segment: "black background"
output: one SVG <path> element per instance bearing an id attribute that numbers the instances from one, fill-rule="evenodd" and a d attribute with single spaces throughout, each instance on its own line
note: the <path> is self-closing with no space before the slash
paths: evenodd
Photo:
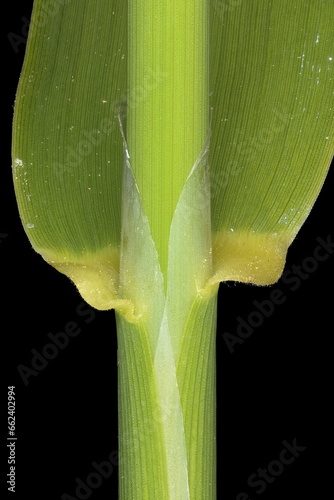
<path id="1" fill-rule="evenodd" d="M 0 257 L 1 267 L 1 358 L 0 427 L 1 471 L 0 482 L 1 498 L 60 500 L 65 492 L 75 498 L 76 477 L 84 481 L 94 469 L 92 463 L 107 460 L 110 454 L 117 452 L 117 349 L 114 312 L 96 312 L 85 304 L 69 280 L 50 267 L 32 250 L 21 225 L 15 201 L 11 176 L 11 124 L 15 92 L 25 52 L 26 22 L 30 18 L 32 1 L 6 3 L 7 13 L 2 18 L 2 125 Z M 280 280 L 275 286 L 263 288 L 229 283 L 220 286 L 217 338 L 217 433 L 218 455 L 218 499 L 235 500 L 242 491 L 248 493 L 250 499 L 277 499 L 322 498 L 332 492 L 329 456 L 333 443 L 330 428 L 332 382 L 332 285 L 334 256 L 330 255 L 292 289 L 293 285 Z M 318 238 L 334 237 L 332 199 L 333 171 L 330 171 L 323 189 L 309 217 L 289 251 L 285 270 L 293 273 L 294 266 L 310 266 Z M 32 348 L 40 352 L 50 341 L 47 334 L 62 332 L 69 322 L 75 322 L 81 330 L 37 375 L 31 375 L 26 386 L 17 369 L 19 365 L 31 366 Z M 247 484 L 248 477 L 280 456 L 284 440 L 307 448 L 261 494 Z M 254 302 L 268 300 L 274 288 L 280 289 L 286 300 L 275 307 L 272 313 L 231 353 L 224 338 L 226 331 L 235 335 L 239 317 L 249 323 L 256 308 Z M 7 386 L 16 386 L 16 494 L 7 493 Z M 117 498 L 117 465 L 112 474 L 88 495 L 92 500 Z M 21 44 L 15 45 L 16 40 L 9 32 L 22 37 Z"/>

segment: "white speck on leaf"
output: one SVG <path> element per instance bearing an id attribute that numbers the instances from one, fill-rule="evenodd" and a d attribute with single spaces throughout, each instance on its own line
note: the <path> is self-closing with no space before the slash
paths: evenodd
<path id="1" fill-rule="evenodd" d="M 23 167 L 23 161 L 21 159 L 17 158 L 14 161 L 14 166 L 17 167 Z"/>

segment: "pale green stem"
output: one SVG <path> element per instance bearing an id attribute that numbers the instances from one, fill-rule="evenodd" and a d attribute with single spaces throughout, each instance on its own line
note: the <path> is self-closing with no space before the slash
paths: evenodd
<path id="1" fill-rule="evenodd" d="M 193 305 L 189 322 L 185 330 L 177 370 L 182 410 L 186 449 L 186 475 L 177 474 L 170 479 L 168 463 L 170 459 L 179 464 L 178 453 L 182 452 L 182 444 L 176 443 L 171 457 L 166 456 L 170 450 L 166 447 L 164 425 L 175 420 L 169 416 L 178 412 L 178 404 L 162 406 L 158 388 L 157 376 L 151 353 L 147 332 L 143 324 L 131 324 L 121 317 L 117 316 L 118 342 L 119 396 L 119 435 L 120 457 L 119 482 L 120 486 L 120 500 L 214 500 L 216 496 L 216 420 L 215 352 L 216 296 L 209 299 L 196 300 Z M 173 391 L 173 380 L 166 380 L 166 392 Z M 163 376 L 168 377 L 164 371 Z"/>
<path id="2" fill-rule="evenodd" d="M 184 184 L 195 161 L 204 146 L 209 130 L 208 52 L 208 3 L 204 0 L 181 0 L 175 1 L 147 0 L 132 0 L 129 4 L 128 86 L 129 90 L 127 121 L 127 138 L 132 169 L 141 194 L 144 210 L 149 220 L 152 236 L 156 246 L 164 277 L 167 271 L 169 230 L 175 209 Z"/>
<path id="3" fill-rule="evenodd" d="M 211 249 L 210 190 L 207 154 L 209 143 L 208 74 L 208 31 L 207 2 L 202 0 L 170 2 L 155 0 L 129 2 L 129 51 L 127 121 L 124 177 L 120 279 L 120 293 L 134 304 L 132 314 L 118 315 L 119 371 L 120 471 L 120 494 L 122 500 L 213 500 L 215 496 L 215 348 L 216 288 L 209 290 L 204 287 L 212 274 Z"/>

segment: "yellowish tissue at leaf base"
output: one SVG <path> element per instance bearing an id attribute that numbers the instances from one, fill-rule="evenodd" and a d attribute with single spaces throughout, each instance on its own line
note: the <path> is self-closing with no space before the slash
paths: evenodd
<path id="1" fill-rule="evenodd" d="M 270 285 L 278 281 L 283 271 L 286 259 L 287 250 L 290 243 L 287 237 L 276 234 L 264 234 L 252 232 L 226 230 L 216 234 L 213 240 L 213 261 L 214 275 L 209 281 L 207 286 L 222 281 L 234 281 L 259 285 Z"/>
<path id="2" fill-rule="evenodd" d="M 65 250 L 57 254 L 48 250 L 36 249 L 50 265 L 66 276 L 74 283 L 83 299 L 90 305 L 99 310 L 117 309 L 121 313 L 131 322 L 136 321 L 138 318 L 134 313 L 133 305 L 130 300 L 122 299 L 119 295 L 119 250 L 115 248 L 106 248 L 98 252 L 82 255 L 82 256 L 70 254 Z"/>

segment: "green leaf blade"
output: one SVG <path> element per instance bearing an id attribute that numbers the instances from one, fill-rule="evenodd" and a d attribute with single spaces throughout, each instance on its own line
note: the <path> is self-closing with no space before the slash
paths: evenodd
<path id="1" fill-rule="evenodd" d="M 309 213 L 321 189 L 334 152 L 334 41 L 333 29 L 334 5 L 329 1 L 323 2 L 321 7 L 313 2 L 279 0 L 265 5 L 260 1 L 244 2 L 219 16 L 214 8 L 211 13 L 211 89 L 212 123 L 211 158 L 213 194 L 212 199 L 215 268 L 221 279 L 234 279 L 237 274 L 240 281 L 251 281 L 260 284 L 277 281 L 283 269 L 286 251 Z M 248 267 L 251 258 L 259 269 L 258 277 L 241 268 Z M 261 237 L 263 253 L 267 253 L 267 258 L 257 259 Z M 226 261 L 232 257 L 230 251 L 232 247 L 236 262 L 230 265 Z M 241 255 L 246 247 L 245 259 Z M 274 272 L 269 268 L 272 264 L 275 268 Z"/>
<path id="2" fill-rule="evenodd" d="M 110 301 L 114 299 L 119 257 L 121 206 L 121 184 L 124 152 L 118 119 L 120 106 L 126 95 L 127 75 L 126 61 L 127 45 L 127 2 L 103 0 L 96 3 L 88 1 L 72 1 L 60 6 L 51 19 L 46 18 L 44 1 L 37 0 L 34 5 L 26 55 L 15 104 L 13 135 L 13 166 L 14 184 L 21 218 L 28 237 L 36 251 L 59 270 L 89 290 L 87 283 L 96 274 L 100 283 L 94 287 L 93 297 L 98 287 L 102 299 L 101 308 L 110 307 Z M 103 279 L 102 274 L 107 273 L 112 282 Z M 85 270 L 88 265 L 90 271 L 85 278 Z"/>

